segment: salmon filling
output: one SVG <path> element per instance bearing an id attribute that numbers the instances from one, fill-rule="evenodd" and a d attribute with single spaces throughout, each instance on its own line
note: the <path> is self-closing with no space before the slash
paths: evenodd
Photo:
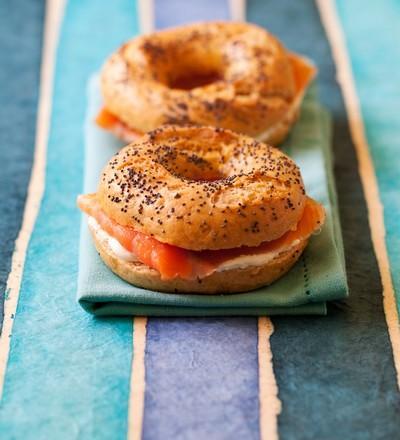
<path id="1" fill-rule="evenodd" d="M 278 239 L 263 243 L 256 247 L 244 247 L 222 250 L 215 250 L 193 251 L 160 242 L 154 238 L 139 232 L 130 227 L 121 225 L 106 215 L 101 208 L 94 195 L 85 195 L 78 198 L 78 205 L 81 210 L 95 219 L 101 228 L 108 234 L 115 239 L 128 251 L 134 254 L 140 262 L 158 271 L 162 279 L 172 279 L 177 277 L 190 280 L 204 277 L 211 274 L 223 263 L 238 257 L 264 254 L 272 252 L 278 254 L 286 251 L 299 241 L 307 239 L 323 225 L 325 218 L 325 212 L 323 207 L 312 199 L 308 197 L 303 214 L 296 228 L 287 232 Z"/>
<path id="2" fill-rule="evenodd" d="M 96 124 L 100 127 L 106 130 L 113 132 L 117 136 L 121 138 L 128 142 L 132 142 L 141 137 L 144 134 L 129 127 L 116 116 L 104 107 L 99 111 L 99 112 L 95 120 Z"/>
<path id="3" fill-rule="evenodd" d="M 296 90 L 296 94 L 300 94 L 300 93 L 304 92 L 310 82 L 316 74 L 316 70 L 314 66 L 310 64 L 303 58 L 295 54 L 289 53 L 289 60 L 292 66 L 295 82 Z"/>
<path id="4" fill-rule="evenodd" d="M 139 131 L 131 128 L 122 121 L 105 107 L 102 107 L 95 120 L 97 125 L 104 129 L 112 132 L 117 136 L 128 142 L 132 142 L 139 138 L 144 134 Z M 315 68 L 307 63 L 300 57 L 293 54 L 289 54 L 289 60 L 292 65 L 296 87 L 297 94 L 302 94 L 315 74 Z"/>

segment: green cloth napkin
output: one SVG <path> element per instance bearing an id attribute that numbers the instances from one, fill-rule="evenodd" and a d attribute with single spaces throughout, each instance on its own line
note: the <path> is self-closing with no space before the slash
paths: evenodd
<path id="1" fill-rule="evenodd" d="M 85 310 L 98 316 L 117 315 L 190 316 L 234 315 L 275 315 L 326 314 L 326 301 L 340 299 L 346 297 L 348 292 L 344 265 L 342 240 L 336 205 L 336 198 L 332 170 L 332 160 L 330 152 L 330 139 L 331 135 L 329 114 L 318 104 L 315 87 L 311 88 L 304 102 L 300 119 L 292 131 L 290 138 L 286 143 L 285 149 L 296 161 L 300 165 L 308 194 L 323 204 L 327 211 L 327 221 L 321 232 L 312 238 L 302 257 L 287 275 L 270 286 L 247 293 L 224 295 L 167 294 L 143 289 L 130 285 L 111 272 L 104 264 L 96 252 L 87 227 L 86 217 L 82 220 L 80 251 L 78 290 L 78 301 Z M 85 131 L 85 169 L 84 192 L 95 192 L 100 172 L 107 161 L 122 145 L 114 137 L 95 126 L 93 120 L 101 104 L 97 77 L 89 82 L 89 103 Z"/>

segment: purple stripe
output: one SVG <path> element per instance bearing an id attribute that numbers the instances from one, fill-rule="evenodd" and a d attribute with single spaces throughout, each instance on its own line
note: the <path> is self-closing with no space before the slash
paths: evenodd
<path id="1" fill-rule="evenodd" d="M 155 16 L 155 28 L 158 29 L 184 24 L 190 22 L 210 20 L 228 20 L 230 17 L 228 1 L 226 0 L 197 0 L 193 1 L 181 0 L 154 0 Z"/>
<path id="2" fill-rule="evenodd" d="M 258 398 L 257 319 L 253 318 L 176 318 L 152 318 L 148 320 L 146 356 L 146 387 L 144 421 L 144 440 L 181 438 L 190 439 L 250 439 L 259 437 L 258 418 L 259 409 Z"/>
<path id="3" fill-rule="evenodd" d="M 258 397 L 257 318 L 202 318 L 198 319 L 168 318 L 149 318 L 147 330 L 146 365 L 146 387 L 143 435 L 146 440 L 170 438 L 201 439 L 250 439 L 259 437 L 258 419 L 259 407 Z M 189 22 L 206 20 L 229 19 L 228 1 L 212 0 L 187 2 L 183 0 L 155 0 L 155 25 L 157 29 Z"/>

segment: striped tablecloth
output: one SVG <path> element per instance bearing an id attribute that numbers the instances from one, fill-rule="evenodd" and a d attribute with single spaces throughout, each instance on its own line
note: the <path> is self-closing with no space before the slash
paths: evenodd
<path id="1" fill-rule="evenodd" d="M 400 69 L 400 2 L 393 0 L 366 2 L 359 0 L 267 0 L 232 1 L 136 0 L 48 0 L 46 5 L 37 0 L 0 1 L 0 280 L 4 301 L 0 350 L 0 437 L 6 439 L 232 439 L 399 439 L 400 331 L 396 298 L 400 304 L 400 157 L 400 83 L 396 77 Z M 350 297 L 342 303 L 329 306 L 328 317 L 226 318 L 125 318 L 93 319 L 75 303 L 80 215 L 75 206 L 75 197 L 82 189 L 83 120 L 87 104 L 85 94 L 86 82 L 112 50 L 136 33 L 196 19 L 246 19 L 272 30 L 289 48 L 313 58 L 319 67 L 318 83 L 321 100 L 333 115 L 335 168 L 350 290 Z M 69 151 L 60 149 L 60 139 L 69 138 Z"/>

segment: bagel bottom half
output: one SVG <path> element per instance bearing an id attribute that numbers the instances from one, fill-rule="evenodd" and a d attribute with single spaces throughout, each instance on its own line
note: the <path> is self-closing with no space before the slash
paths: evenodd
<path id="1" fill-rule="evenodd" d="M 246 268 L 217 271 L 202 279 L 189 280 L 177 278 L 169 280 L 163 280 L 158 272 L 140 262 L 129 262 L 117 257 L 109 245 L 107 238 L 101 236 L 90 224 L 89 227 L 97 250 L 105 264 L 117 275 L 129 283 L 144 288 L 161 292 L 203 294 L 236 293 L 249 291 L 272 283 L 288 271 L 297 262 L 308 242 L 308 239 L 304 239 L 288 250 L 281 253 L 264 265 L 250 266 Z"/>

